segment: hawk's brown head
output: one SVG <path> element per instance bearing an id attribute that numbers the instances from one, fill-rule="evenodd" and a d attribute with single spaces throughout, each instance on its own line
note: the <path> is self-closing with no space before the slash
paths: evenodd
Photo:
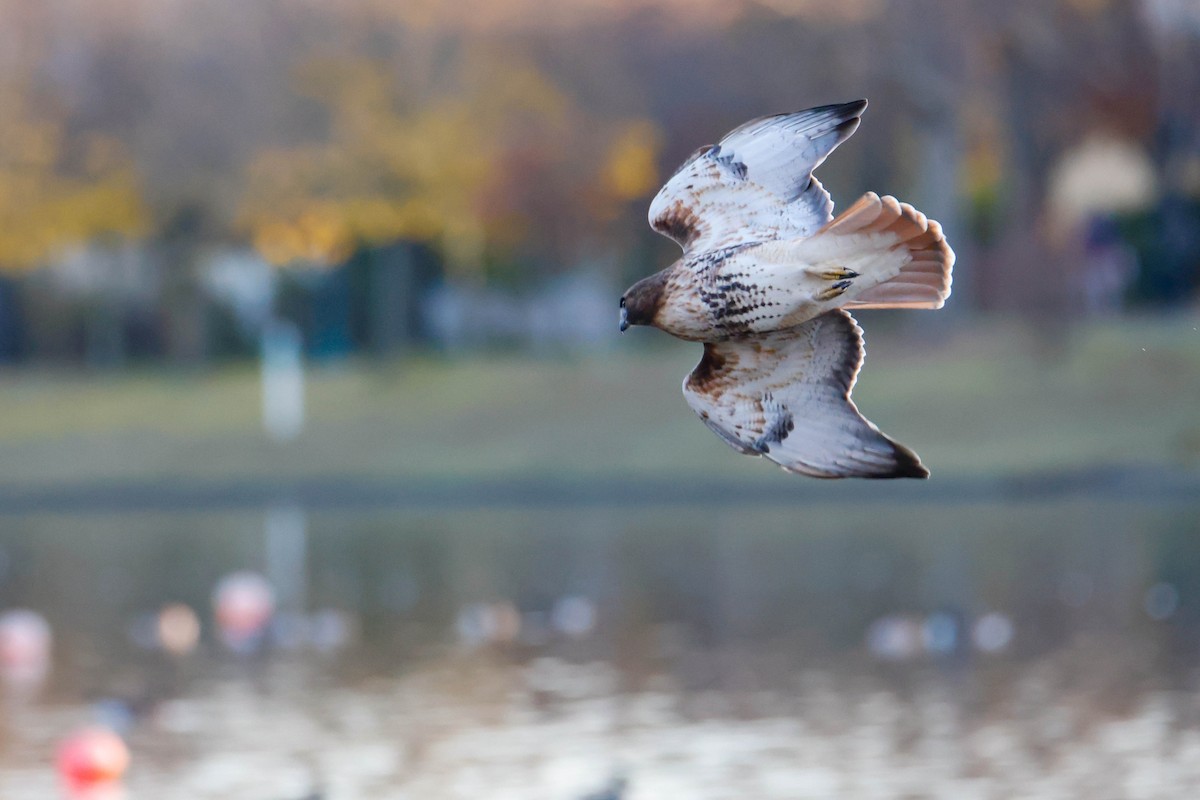
<path id="1" fill-rule="evenodd" d="M 622 297 L 620 303 L 620 329 L 624 332 L 630 325 L 654 325 L 656 317 L 664 301 L 667 269 L 639 281 L 629 288 Z"/>

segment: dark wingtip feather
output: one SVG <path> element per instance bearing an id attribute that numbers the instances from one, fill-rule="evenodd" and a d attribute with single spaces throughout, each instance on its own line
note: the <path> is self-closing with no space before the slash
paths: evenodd
<path id="1" fill-rule="evenodd" d="M 837 136 L 836 142 L 839 145 L 845 141 L 856 131 L 859 126 L 861 121 L 859 117 L 855 116 L 845 120 L 837 125 L 835 129 Z"/>
<path id="2" fill-rule="evenodd" d="M 867 108 L 868 104 L 867 98 L 857 100 L 848 102 L 836 106 L 839 111 L 849 116 L 859 116 Z"/>
<path id="3" fill-rule="evenodd" d="M 814 116 L 830 117 L 841 120 L 845 123 L 858 120 L 867 107 L 868 103 L 866 99 L 826 105 L 807 110 Z"/>
<path id="4" fill-rule="evenodd" d="M 833 129 L 837 134 L 835 147 L 848 139 L 857 129 L 861 121 L 861 116 L 867 105 L 867 99 L 862 99 L 845 103 L 826 106 L 821 109 L 838 121 Z"/>
<path id="5" fill-rule="evenodd" d="M 881 477 L 894 478 L 909 478 L 926 479 L 930 477 L 930 472 L 921 462 L 917 454 L 907 447 L 892 441 L 896 465 L 893 471 Z"/>

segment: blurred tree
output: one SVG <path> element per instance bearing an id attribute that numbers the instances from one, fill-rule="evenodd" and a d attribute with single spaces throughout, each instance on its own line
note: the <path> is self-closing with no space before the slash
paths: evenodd
<path id="1" fill-rule="evenodd" d="M 62 251 L 105 235 L 139 237 L 147 231 L 147 217 L 134 167 L 122 143 L 97 131 L 71 129 L 64 110 L 51 100 L 37 97 L 22 80 L 0 81 L 0 142 L 5 143 L 0 149 L 0 270 L 28 270 L 42 265 Z"/>
<path id="2" fill-rule="evenodd" d="M 90 244 L 118 245 L 118 239 L 142 237 L 149 226 L 138 177 L 125 147 L 106 133 L 73 125 L 67 109 L 52 95 L 34 92 L 32 82 L 16 71 L 0 81 L 0 264 L 0 270 L 14 277 L 63 259 Z M 57 313 L 39 313 L 39 298 L 8 291 L 0 297 L 0 326 L 7 330 L 5 348 L 13 358 L 21 351 L 40 353 L 62 350 L 54 344 L 79 338 L 84 358 L 95 364 L 118 364 L 124 357 L 123 321 L 119 298 L 105 286 L 102 268 L 87 284 L 91 289 L 57 307 L 73 309 L 70 317 Z M 17 319 L 23 320 L 24 332 L 8 331 Z"/>
<path id="3" fill-rule="evenodd" d="M 611 143 L 604 168 L 605 187 L 612 198 L 623 201 L 633 201 L 646 196 L 658 189 L 659 179 L 656 162 L 662 138 L 656 126 L 647 121 L 641 120 L 629 124 Z"/>
<path id="4" fill-rule="evenodd" d="M 480 267 L 491 227 L 505 221 L 486 214 L 482 198 L 499 175 L 504 152 L 523 137 L 552 138 L 550 130 L 563 123 L 567 101 L 563 94 L 529 64 L 498 64 L 467 58 L 457 66 L 460 75 L 440 86 L 419 86 L 394 63 L 381 59 L 323 58 L 306 62 L 297 73 L 297 90 L 319 102 L 327 115 L 324 140 L 266 150 L 251 163 L 240 217 L 261 254 L 274 264 L 331 264 L 345 259 L 356 247 L 406 239 L 436 243 L 452 267 L 466 274 Z"/>
<path id="5" fill-rule="evenodd" d="M 372 0 L 248 4 L 241 0 L 53 0 L 0 0 L 0 268 L 18 276 L 64 249 L 100 236 L 150 237 L 155 289 L 145 314 L 178 356 L 203 339 L 205 249 L 242 238 L 276 264 L 331 264 L 362 251 L 371 295 L 387 294 L 382 310 L 410 291 L 398 239 L 430 246 L 460 277 L 527 284 L 586 263 L 632 277 L 675 257 L 674 245 L 651 233 L 643 220 L 648 199 L 662 179 L 688 152 L 753 116 L 866 95 L 873 107 L 857 136 L 821 169 L 821 178 L 842 205 L 867 188 L 906 197 L 945 223 L 960 255 L 955 305 L 1014 311 L 1071 309 L 1071 247 L 1046 214 L 1049 177 L 1066 154 L 1092 133 L 1108 133 L 1149 153 L 1162 191 L 1140 237 L 1166 249 L 1140 255 L 1156 272 L 1140 291 L 1147 299 L 1185 296 L 1199 280 L 1191 229 L 1200 178 L 1200 116 L 1196 115 L 1200 27 L 1193 0 L 969 0 L 953 5 L 927 0 L 562 0 L 550 10 L 536 0 L 469 0 L 466 5 Z"/>

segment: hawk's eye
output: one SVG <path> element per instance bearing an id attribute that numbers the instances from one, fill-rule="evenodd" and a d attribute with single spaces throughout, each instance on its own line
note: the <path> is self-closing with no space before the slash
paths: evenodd
<path id="1" fill-rule="evenodd" d="M 621 309 L 626 307 L 626 301 L 624 297 L 623 296 L 620 300 L 620 305 Z"/>

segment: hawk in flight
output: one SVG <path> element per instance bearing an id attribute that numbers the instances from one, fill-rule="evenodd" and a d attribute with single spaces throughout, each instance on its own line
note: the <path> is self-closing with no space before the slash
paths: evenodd
<path id="1" fill-rule="evenodd" d="M 949 294 L 954 255 L 938 223 L 895 197 L 867 193 L 834 219 L 832 198 L 811 172 L 857 129 L 866 100 L 752 120 L 693 154 L 659 191 L 648 210 L 651 227 L 679 243 L 684 255 L 671 266 L 632 285 L 620 300 L 620 326 L 651 325 L 682 339 L 704 343 L 703 357 L 682 385 L 688 404 L 718 436 L 741 453 L 765 456 L 787 470 L 816 477 L 923 478 L 930 474 L 913 451 L 884 435 L 858 411 L 850 396 L 864 354 L 862 332 L 848 308 L 940 308 Z"/>

